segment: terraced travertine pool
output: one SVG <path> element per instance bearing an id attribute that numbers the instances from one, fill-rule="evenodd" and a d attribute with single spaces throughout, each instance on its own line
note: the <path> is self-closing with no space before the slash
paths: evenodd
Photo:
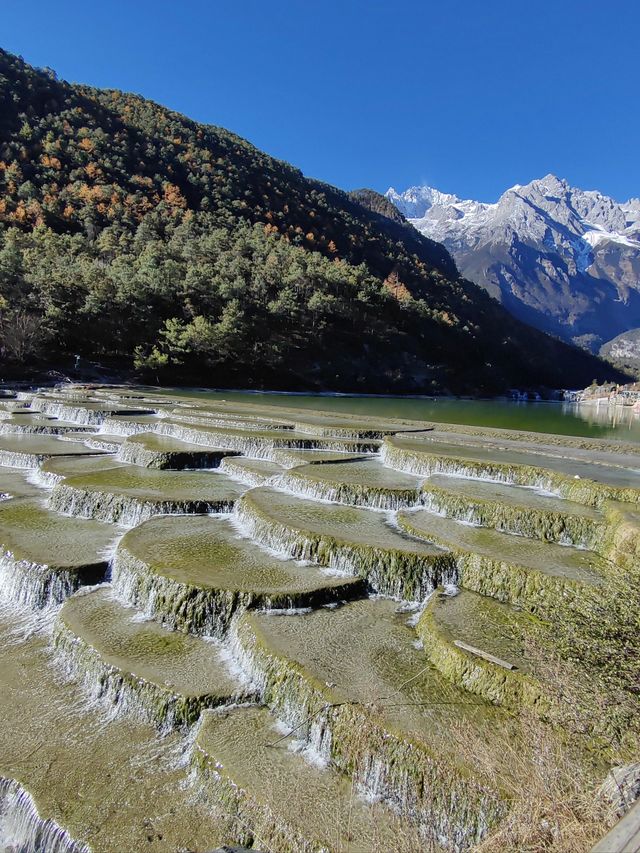
<path id="1" fill-rule="evenodd" d="M 0 426 L 0 850 L 200 852 L 231 843 L 273 853 L 368 851 L 568 850 L 576 837 L 576 779 L 594 795 L 578 844 L 602 835 L 613 812 L 596 792 L 611 767 L 637 761 L 637 702 L 631 653 L 638 605 L 640 540 L 640 444 L 331 413 L 244 401 L 168 396 L 142 389 L 74 386 L 2 398 Z"/>

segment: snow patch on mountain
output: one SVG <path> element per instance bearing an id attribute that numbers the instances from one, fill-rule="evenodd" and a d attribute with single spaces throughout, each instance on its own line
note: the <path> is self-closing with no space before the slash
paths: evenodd
<path id="1" fill-rule="evenodd" d="M 590 246 L 594 247 L 603 242 L 608 241 L 617 243 L 632 248 L 640 249 L 640 241 L 616 232 L 611 232 L 601 228 L 595 228 L 595 229 L 587 231 L 582 235 L 582 240 L 588 242 Z"/>
<path id="2" fill-rule="evenodd" d="M 463 275 L 486 288 L 522 320 L 597 351 L 599 346 L 627 329 L 640 327 L 640 199 L 636 198 L 620 203 L 598 191 L 578 189 L 552 173 L 526 184 L 509 187 L 494 204 L 468 199 L 427 186 L 414 186 L 401 193 L 392 187 L 385 194 L 419 231 L 448 248 Z"/>
<path id="3" fill-rule="evenodd" d="M 391 187 L 385 194 L 413 224 L 430 237 L 448 236 L 444 224 L 455 223 L 454 232 L 495 227 L 496 223 L 507 221 L 524 226 L 536 236 L 543 224 L 543 239 L 549 225 L 554 230 L 562 228 L 579 237 L 589 236 L 587 240 L 591 245 L 604 239 L 635 247 L 640 241 L 640 199 L 633 199 L 621 204 L 595 190 L 584 191 L 572 187 L 564 180 L 551 174 L 525 185 L 517 184 L 506 190 L 495 204 L 466 199 L 426 186 L 414 186 L 401 193 Z"/>

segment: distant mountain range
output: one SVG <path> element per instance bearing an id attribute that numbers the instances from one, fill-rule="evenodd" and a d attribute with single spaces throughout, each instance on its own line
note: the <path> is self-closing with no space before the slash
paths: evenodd
<path id="1" fill-rule="evenodd" d="M 635 364 L 637 346 L 626 345 L 624 334 L 640 327 L 640 198 L 620 203 L 599 192 L 582 190 L 551 174 L 543 178 L 508 189 L 494 204 L 465 200 L 426 186 L 414 186 L 401 193 L 392 188 L 385 194 L 421 233 L 443 244 L 450 250 L 463 276 L 481 285 L 513 314 L 531 325 L 625 364 Z M 621 362 L 615 353 L 624 355 Z"/>

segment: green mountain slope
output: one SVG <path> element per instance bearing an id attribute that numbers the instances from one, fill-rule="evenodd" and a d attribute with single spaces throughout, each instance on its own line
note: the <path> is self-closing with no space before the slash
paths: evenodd
<path id="1" fill-rule="evenodd" d="M 226 130 L 196 123 L 138 96 L 66 83 L 0 50 L 0 342 L 5 360 L 62 364 L 74 354 L 150 373 L 162 381 L 196 381 L 208 384 L 403 392 L 487 392 L 514 386 L 578 386 L 613 377 L 614 369 L 518 322 L 477 287 L 460 278 L 448 252 L 390 212 L 370 190 L 350 194 L 304 177 L 299 170 L 271 157 Z"/>

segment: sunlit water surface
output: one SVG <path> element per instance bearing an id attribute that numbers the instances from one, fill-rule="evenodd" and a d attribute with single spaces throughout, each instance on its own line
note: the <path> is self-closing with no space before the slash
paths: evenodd
<path id="1" fill-rule="evenodd" d="M 406 397 L 379 397 L 285 394 L 264 392 L 185 390 L 174 389 L 164 393 L 215 400 L 231 400 L 251 402 L 278 407 L 290 407 L 338 413 L 454 423 L 580 436 L 608 437 L 640 443 L 640 415 L 635 415 L 630 407 L 614 407 L 555 402 L 526 402 L 506 400 L 490 400 L 426 399 Z"/>

